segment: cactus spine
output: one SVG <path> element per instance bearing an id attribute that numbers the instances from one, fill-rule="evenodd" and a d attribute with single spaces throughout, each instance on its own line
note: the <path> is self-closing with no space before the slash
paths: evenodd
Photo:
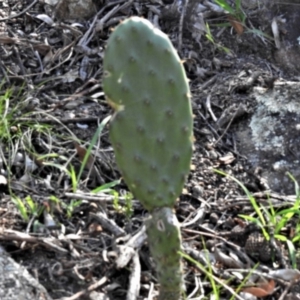
<path id="1" fill-rule="evenodd" d="M 117 164 L 127 185 L 135 196 L 151 214 L 151 218 L 146 221 L 149 248 L 157 266 L 157 276 L 161 286 L 159 299 L 166 300 L 170 299 L 175 300 L 180 298 L 182 283 L 182 269 L 179 251 L 181 247 L 180 227 L 173 210 L 177 198 L 181 193 L 185 179 L 189 171 L 192 152 L 192 116 L 189 87 L 183 66 L 176 51 L 167 36 L 146 20 L 138 17 L 132 17 L 121 23 L 113 32 L 108 41 L 103 64 L 103 87 L 107 100 L 114 109 L 115 113 L 110 124 L 110 137 L 115 153 Z"/>

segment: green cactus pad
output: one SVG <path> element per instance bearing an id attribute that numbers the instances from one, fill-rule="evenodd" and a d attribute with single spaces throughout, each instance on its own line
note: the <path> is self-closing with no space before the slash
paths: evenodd
<path id="1" fill-rule="evenodd" d="M 115 151 L 117 164 L 128 187 L 147 209 L 151 211 L 155 208 L 164 206 L 173 207 L 182 190 L 186 176 L 189 172 L 192 152 L 192 116 L 189 87 L 183 66 L 177 53 L 167 36 L 146 20 L 138 17 L 133 17 L 126 20 L 117 27 L 110 36 L 105 53 L 103 68 L 103 88 L 110 105 L 116 110 L 110 125 L 110 138 Z"/>
<path id="2" fill-rule="evenodd" d="M 160 208 L 162 209 L 152 211 L 152 217 L 145 222 L 148 238 L 148 243 L 151 253 L 156 264 L 158 281 L 161 286 L 159 297 L 158 300 L 171 300 L 180 299 L 180 295 L 182 291 L 183 284 L 182 277 L 182 267 L 180 254 L 178 252 L 181 248 L 181 239 L 179 223 L 171 208 Z"/>

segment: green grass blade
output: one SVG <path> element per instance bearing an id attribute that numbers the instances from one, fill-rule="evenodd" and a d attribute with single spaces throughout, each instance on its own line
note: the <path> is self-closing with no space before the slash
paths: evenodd
<path id="1" fill-rule="evenodd" d="M 238 180 L 232 176 L 225 173 L 225 172 L 218 170 L 214 169 L 215 172 L 221 175 L 229 178 L 235 182 L 240 186 L 247 196 L 259 218 L 264 227 L 265 225 L 266 227 L 266 222 L 257 203 L 255 199 L 245 186 Z"/>
<path id="2" fill-rule="evenodd" d="M 26 207 L 23 202 L 19 197 L 15 196 L 14 197 L 13 195 L 12 200 L 16 206 L 20 213 L 22 217 L 26 222 L 27 220 L 28 222 L 29 218 Z"/>
<path id="3" fill-rule="evenodd" d="M 117 180 L 104 184 L 102 186 L 95 188 L 97 189 L 92 190 L 92 193 L 97 193 L 104 192 L 102 193 L 109 192 L 110 192 L 111 189 L 116 186 L 120 184 L 121 183 L 121 179 Z"/>
<path id="4" fill-rule="evenodd" d="M 83 172 L 85 166 L 90 156 L 91 151 L 96 142 L 100 135 L 101 135 L 102 131 L 111 118 L 111 116 L 109 116 L 104 119 L 103 119 L 94 135 L 90 144 L 87 150 L 83 160 L 81 166 L 79 173 L 77 177 L 77 181 L 79 181 Z"/>
<path id="5" fill-rule="evenodd" d="M 235 10 L 224 0 L 215 0 L 216 3 L 226 11 L 232 14 L 236 13 L 235 12 Z"/>

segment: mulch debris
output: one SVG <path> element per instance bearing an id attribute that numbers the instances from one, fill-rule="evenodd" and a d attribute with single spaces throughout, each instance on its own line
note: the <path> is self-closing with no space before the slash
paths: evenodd
<path id="1" fill-rule="evenodd" d="M 258 227 L 250 225 L 238 215 L 251 215 L 254 211 L 249 199 L 236 182 L 215 172 L 221 170 L 242 182 L 253 195 L 258 203 L 280 209 L 293 206 L 295 198 L 270 191 L 260 169 L 255 169 L 239 151 L 238 142 L 230 129 L 253 112 L 254 104 L 248 92 L 256 85 L 270 88 L 279 75 L 275 72 L 273 56 L 274 44 L 257 34 L 243 34 L 233 29 L 226 13 L 210 1 L 108 1 L 98 1 L 97 13 L 86 21 L 64 20 L 62 11 L 57 12 L 49 1 L 26 1 L 4 0 L 0 5 L 0 110 L 10 124 L 1 141 L 1 173 L 8 181 L 0 182 L 0 243 L 12 257 L 30 271 L 46 289 L 53 299 L 155 299 L 158 290 L 154 267 L 148 249 L 143 221 L 147 213 L 136 199 L 132 199 L 115 165 L 113 151 L 109 141 L 107 126 L 102 130 L 75 191 L 69 169 L 73 166 L 75 174 L 80 174 L 85 154 L 99 126 L 112 112 L 105 100 L 102 88 L 102 62 L 106 42 L 113 27 L 129 16 L 137 15 L 145 17 L 168 34 L 183 60 L 190 81 L 194 119 L 195 146 L 190 176 L 176 208 L 178 218 L 182 225 L 183 249 L 194 259 L 211 270 L 217 285 L 222 286 L 221 299 L 229 299 L 246 275 L 256 266 L 256 279 L 276 269 L 291 269 L 286 247 L 274 242 L 267 245 Z M 212 293 L 210 282 L 197 265 L 184 259 L 186 294 L 188 299 L 200 299 Z M 248 25 L 271 35 L 269 26 L 274 13 L 272 1 L 262 1 L 259 7 L 251 0 L 244 8 Z M 278 278 L 276 282 L 278 288 L 267 299 L 280 299 L 288 293 L 289 282 Z M 117 195 L 100 190 L 92 194 L 93 189 L 114 181 L 118 183 L 114 188 Z M 293 219 L 286 231 L 287 236 L 292 235 L 293 227 L 297 220 Z M 21 213 L 20 201 L 27 206 L 27 220 Z M 207 22 L 214 38 L 213 42 L 207 38 Z M 256 247 L 264 247 L 262 255 L 254 254 Z M 8 101 L 1 100 L 5 93 Z"/>

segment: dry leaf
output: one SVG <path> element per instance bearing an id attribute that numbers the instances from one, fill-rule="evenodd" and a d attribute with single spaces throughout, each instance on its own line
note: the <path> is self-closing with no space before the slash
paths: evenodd
<path id="1" fill-rule="evenodd" d="M 75 81 L 79 77 L 78 73 L 78 69 L 77 68 L 73 68 L 75 69 L 70 70 L 66 73 L 63 76 L 62 82 L 63 81 L 64 83 L 68 82 L 66 83 L 71 83 Z"/>
<path id="2" fill-rule="evenodd" d="M 38 167 L 33 158 L 32 160 L 28 155 L 25 155 L 25 167 L 28 172 L 32 172 L 36 170 L 37 168 L 38 170 Z"/>
<path id="3" fill-rule="evenodd" d="M 281 45 L 280 38 L 278 25 L 277 18 L 274 18 L 272 21 L 271 25 L 272 31 L 274 38 L 275 44 L 277 49 L 280 49 L 281 47 Z"/>
<path id="4" fill-rule="evenodd" d="M 51 49 L 45 54 L 44 55 L 43 62 L 45 65 L 52 61 L 54 56 L 51 50 Z"/>
<path id="5" fill-rule="evenodd" d="M 89 174 L 91 179 L 94 181 L 96 180 L 97 181 L 100 183 L 104 182 L 103 181 L 101 177 L 97 171 L 94 164 L 94 158 L 91 153 L 88 158 L 84 167 L 86 169 L 90 172 Z M 81 162 L 83 162 L 84 159 L 87 152 L 87 150 L 79 145 L 78 143 L 74 142 L 74 145 L 76 149 L 78 155 Z"/>
<path id="6" fill-rule="evenodd" d="M 44 221 L 44 225 L 47 227 L 52 227 L 57 226 L 57 225 L 53 218 L 51 214 L 50 215 L 46 209 L 43 212 Z"/>
<path id="7" fill-rule="evenodd" d="M 230 152 L 228 153 L 224 156 L 219 158 L 219 161 L 226 165 L 232 163 L 235 159 L 234 155 Z"/>
<path id="8" fill-rule="evenodd" d="M 252 296 L 261 297 L 265 297 L 272 294 L 275 288 L 275 282 L 274 280 L 270 280 L 269 282 L 258 283 L 258 285 L 256 286 L 244 288 L 243 287 L 242 292 L 248 293 L 254 295 Z"/>
<path id="9" fill-rule="evenodd" d="M 7 178 L 5 176 L 1 175 L 0 176 L 0 184 L 3 185 L 7 185 Z"/>
<path id="10" fill-rule="evenodd" d="M 35 17 L 44 22 L 50 26 L 52 26 L 54 23 L 53 19 L 49 16 L 46 14 L 39 14 L 35 16 Z"/>
<path id="11" fill-rule="evenodd" d="M 279 270 L 271 271 L 270 274 L 273 278 L 274 277 L 278 278 L 282 280 L 289 281 L 294 281 L 300 279 L 300 274 L 299 270 L 293 269 L 277 269 Z"/>
<path id="12" fill-rule="evenodd" d="M 33 45 L 34 50 L 37 50 L 39 53 L 40 54 L 44 56 L 46 56 L 49 52 L 51 50 L 51 46 L 43 43 L 41 43 Z"/>
<path id="13" fill-rule="evenodd" d="M 216 260 L 220 262 L 226 266 L 230 267 L 231 268 L 243 268 L 245 267 L 242 262 L 237 259 L 235 259 L 229 256 L 224 253 L 218 248 L 216 247 L 214 251 L 214 253 Z"/>
<path id="14" fill-rule="evenodd" d="M 25 172 L 25 173 L 20 179 L 19 177 L 18 183 L 21 184 L 26 184 L 33 181 L 32 177 L 27 173 L 29 172 Z"/>
<path id="15" fill-rule="evenodd" d="M 240 227 L 245 228 L 246 227 L 246 223 L 242 220 L 239 218 L 234 218 L 234 220 Z"/>
<path id="16" fill-rule="evenodd" d="M 87 150 L 79 145 L 78 143 L 74 142 L 74 145 L 76 149 L 78 157 L 79 156 L 79 161 L 83 162 L 87 152 Z M 94 159 L 92 155 L 90 154 L 88 158 L 86 163 L 85 168 L 89 170 L 93 167 Z"/>
<path id="17" fill-rule="evenodd" d="M 55 16 L 58 20 L 63 21 L 76 20 L 74 19 L 81 21 L 86 20 L 94 16 L 97 11 L 96 7 L 93 0 L 88 0 L 82 1 L 59 0 L 55 8 Z"/>
<path id="18" fill-rule="evenodd" d="M 241 22 L 239 21 L 231 15 L 228 15 L 228 19 L 233 28 L 234 28 L 238 35 L 242 35 L 244 31 L 244 28 Z"/>
<path id="19" fill-rule="evenodd" d="M 88 230 L 90 234 L 95 235 L 96 235 L 103 231 L 102 227 L 98 223 L 94 222 L 93 223 L 89 225 Z"/>
<path id="20" fill-rule="evenodd" d="M 5 35 L 0 35 L 0 44 L 16 44 L 16 43 L 20 41 L 18 39 L 9 37 Z"/>

